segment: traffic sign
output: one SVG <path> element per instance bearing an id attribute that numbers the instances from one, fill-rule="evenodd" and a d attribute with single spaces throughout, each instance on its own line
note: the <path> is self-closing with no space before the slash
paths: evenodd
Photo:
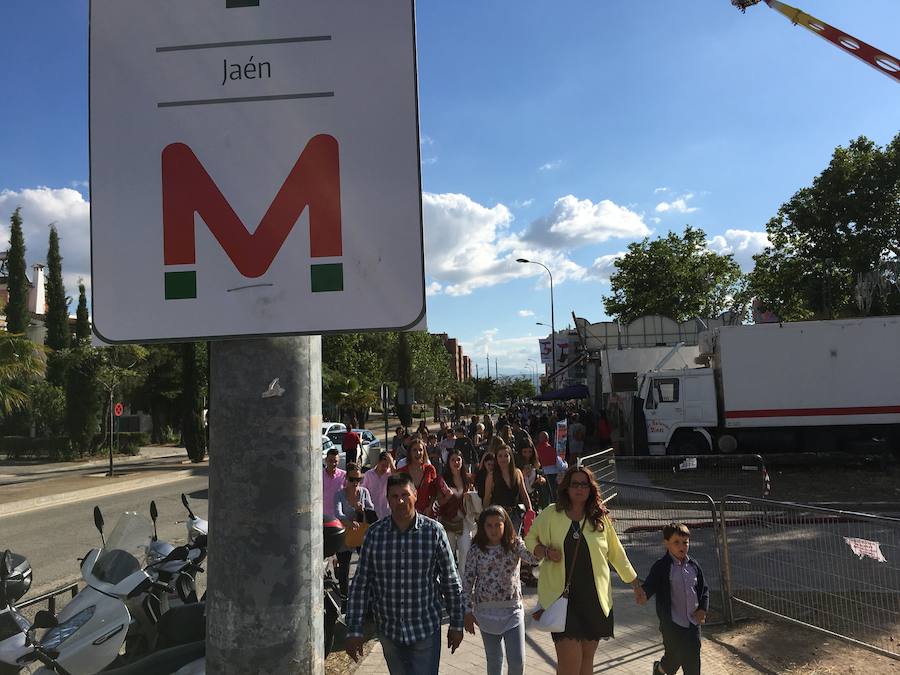
<path id="1" fill-rule="evenodd" d="M 425 306 L 413 0 L 261 0 L 257 2 L 226 0 L 90 0 L 90 88 L 92 292 L 94 329 L 107 342 L 146 341 L 409 328 L 424 319 Z"/>
<path id="2" fill-rule="evenodd" d="M 124 411 L 124 408 L 122 403 L 121 402 L 117 402 L 114 407 L 114 415 L 117 417 L 121 417 Z"/>

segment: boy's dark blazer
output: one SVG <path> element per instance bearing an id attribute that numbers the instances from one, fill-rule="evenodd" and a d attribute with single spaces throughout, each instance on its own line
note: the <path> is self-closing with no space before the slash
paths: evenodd
<path id="1" fill-rule="evenodd" d="M 670 572 L 673 561 L 671 555 L 667 552 L 664 556 L 655 562 L 642 586 L 648 599 L 656 595 L 656 611 L 662 628 L 675 625 L 671 617 L 671 595 Z M 689 558 L 687 565 L 692 565 L 696 572 L 697 578 L 696 592 L 698 600 L 698 607 L 708 612 L 709 604 L 709 589 L 705 582 L 701 567 L 693 558 Z"/>

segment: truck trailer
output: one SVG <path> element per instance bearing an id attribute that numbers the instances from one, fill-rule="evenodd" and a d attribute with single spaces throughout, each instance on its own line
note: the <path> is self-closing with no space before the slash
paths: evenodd
<path id="1" fill-rule="evenodd" d="M 849 451 L 881 449 L 900 451 L 900 316 L 855 319 L 725 326 L 700 334 L 699 368 L 651 371 L 641 376 L 635 408 L 643 417 L 649 454 L 696 454 L 708 452 Z"/>

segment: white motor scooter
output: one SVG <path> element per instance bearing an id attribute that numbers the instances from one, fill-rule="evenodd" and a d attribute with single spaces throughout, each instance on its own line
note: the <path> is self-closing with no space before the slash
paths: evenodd
<path id="1" fill-rule="evenodd" d="M 152 525 L 145 517 L 129 511 L 122 515 L 107 541 L 103 534 L 104 521 L 99 508 L 94 508 L 94 522 L 101 535 L 102 549 L 92 549 L 82 560 L 81 571 L 86 587 L 71 600 L 57 617 L 41 611 L 41 620 L 23 632 L 22 653 L 12 663 L 22 667 L 39 660 L 43 665 L 35 672 L 42 675 L 92 675 L 101 671 L 115 661 L 133 623 L 132 611 L 140 611 L 141 598 L 157 584 L 152 567 L 145 567 L 147 551 L 153 534 Z M 185 546 L 173 550 L 161 563 L 186 559 L 188 551 Z M 35 628 L 48 628 L 38 641 L 30 636 Z"/>

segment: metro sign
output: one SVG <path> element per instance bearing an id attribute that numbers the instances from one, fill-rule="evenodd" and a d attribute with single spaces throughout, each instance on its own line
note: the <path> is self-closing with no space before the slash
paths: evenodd
<path id="1" fill-rule="evenodd" d="M 308 143 L 253 234 L 248 231 L 191 149 L 183 143 L 170 144 L 162 152 L 162 192 L 165 265 L 196 264 L 196 251 L 194 214 L 199 213 L 240 274 L 254 279 L 265 274 L 304 209 L 309 208 L 309 238 L 312 257 L 334 257 L 342 255 L 339 160 L 337 140 L 327 135 L 318 135 Z M 343 268 L 341 263 L 311 265 L 312 292 L 343 291 Z M 165 299 L 196 298 L 196 272 L 192 271 L 165 272 Z"/>
<path id="2" fill-rule="evenodd" d="M 226 0 L 91 0 L 90 75 L 92 296 L 94 328 L 100 338 L 110 342 L 159 341 L 408 328 L 422 323 L 425 309 L 413 6 L 411 0 Z"/>

